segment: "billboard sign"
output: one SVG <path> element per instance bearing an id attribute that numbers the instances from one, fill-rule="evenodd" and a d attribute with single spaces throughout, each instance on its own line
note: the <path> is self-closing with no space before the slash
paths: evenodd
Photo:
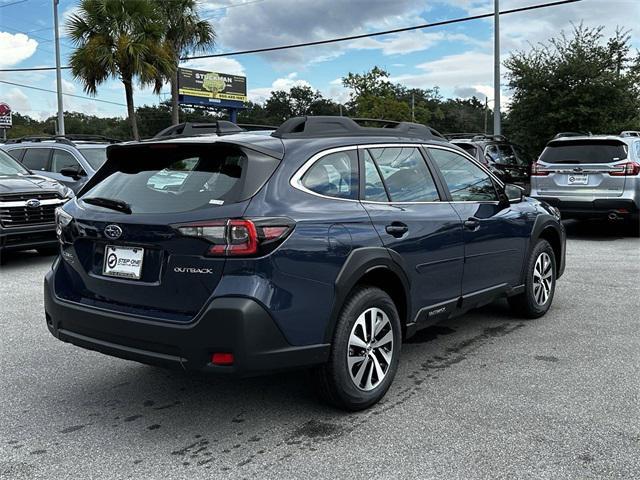
<path id="1" fill-rule="evenodd" d="M 179 95 L 189 97 L 197 97 L 205 101 L 220 102 L 247 102 L 247 94 L 246 77 L 215 72 L 211 72 L 186 68 L 179 68 L 178 73 L 178 85 Z"/>
<path id="2" fill-rule="evenodd" d="M 7 129 L 12 127 L 12 114 L 11 109 L 9 105 L 5 103 L 0 103 L 0 129 Z"/>

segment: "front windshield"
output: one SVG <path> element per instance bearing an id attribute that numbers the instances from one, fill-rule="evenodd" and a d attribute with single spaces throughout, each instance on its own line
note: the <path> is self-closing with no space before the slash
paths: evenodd
<path id="1" fill-rule="evenodd" d="M 0 175 L 10 176 L 19 175 L 28 175 L 29 171 L 21 165 L 15 160 L 6 153 L 0 149 Z"/>
<path id="2" fill-rule="evenodd" d="M 80 151 L 84 157 L 88 162 L 94 170 L 98 170 L 105 162 L 107 159 L 106 148 L 84 148 L 80 150 Z"/>

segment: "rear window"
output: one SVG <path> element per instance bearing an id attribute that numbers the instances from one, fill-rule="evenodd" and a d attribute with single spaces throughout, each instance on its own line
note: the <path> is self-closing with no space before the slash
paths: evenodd
<path id="1" fill-rule="evenodd" d="M 619 161 L 627 158 L 627 144 L 614 140 L 569 140 L 558 142 L 550 142 L 541 155 L 540 160 L 546 163 L 590 164 L 591 163 L 610 163 Z"/>
<path id="2" fill-rule="evenodd" d="M 257 192 L 271 175 L 279 163 L 277 159 L 255 151 L 228 144 L 208 145 L 184 145 L 173 144 L 139 146 L 114 152 L 114 159 L 100 173 L 106 177 L 92 188 L 83 194 L 82 198 L 97 197 L 120 200 L 130 205 L 132 213 L 179 213 L 247 200 Z"/>

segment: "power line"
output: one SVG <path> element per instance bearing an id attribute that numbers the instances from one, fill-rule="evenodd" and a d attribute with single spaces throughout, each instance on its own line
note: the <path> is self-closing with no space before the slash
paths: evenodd
<path id="1" fill-rule="evenodd" d="M 20 0 L 10 3 L 1 4 L 0 7 L 1 8 L 2 8 L 6 7 L 23 3 L 24 3 L 28 0 Z"/>
<path id="2" fill-rule="evenodd" d="M 372 37 L 423 29 L 447 25 L 469 21 L 493 17 L 495 12 L 453 19 L 407 27 L 377 32 L 348 36 L 341 37 L 330 39 L 279 46 L 232 52 L 185 57 L 181 58 L 182 61 L 200 59 L 260 53 L 311 46 L 321 45 Z M 507 10 L 498 13 L 501 15 L 516 13 L 567 4 L 580 2 L 583 0 L 558 0 L 544 4 L 539 4 Z"/>
<path id="3" fill-rule="evenodd" d="M 389 30 L 322 40 L 308 42 L 256 49 L 186 57 L 181 58 L 182 61 L 210 58 L 233 56 L 267 52 L 342 42 L 347 41 L 380 36 L 409 31 L 425 29 L 459 23 L 486 18 L 494 16 L 494 12 L 477 15 L 412 26 Z M 580 2 L 584 0 L 558 0 L 556 1 L 542 4 L 538 4 L 507 10 L 502 11 L 498 14 L 504 15 L 540 9 L 550 7 Z M 0 69 L 0 72 L 11 72 L 55 70 L 55 67 L 36 67 L 28 68 Z M 61 69 L 69 69 L 72 67 L 66 66 Z"/>
<path id="4" fill-rule="evenodd" d="M 119 103 L 95 98 L 72 94 L 67 93 L 61 94 L 70 97 L 78 98 L 88 100 L 125 107 L 127 105 Z M 51 93 L 57 93 L 57 91 L 28 85 L 11 82 L 3 80 L 0 80 L 0 83 L 6 84 L 14 86 L 46 92 Z"/>

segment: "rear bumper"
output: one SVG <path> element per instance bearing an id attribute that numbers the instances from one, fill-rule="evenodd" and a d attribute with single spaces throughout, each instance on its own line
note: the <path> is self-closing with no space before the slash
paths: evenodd
<path id="1" fill-rule="evenodd" d="M 85 348 L 121 358 L 152 364 L 229 375 L 245 376 L 320 364 L 328 360 L 329 344 L 301 346 L 293 346 L 288 343 L 266 310 L 258 303 L 250 298 L 230 297 L 216 298 L 209 305 L 192 323 L 186 325 L 149 320 L 92 308 L 61 300 L 55 296 L 53 285 L 54 270 L 46 275 L 44 285 L 45 307 L 47 326 L 52 335 L 61 340 Z M 210 361 L 213 352 L 234 353 L 234 364 L 230 366 L 213 365 Z"/>
<path id="2" fill-rule="evenodd" d="M 630 216 L 637 216 L 639 211 L 638 206 L 634 200 L 626 198 L 613 198 L 607 199 L 579 200 L 563 198 L 545 197 L 540 197 L 536 196 L 535 198 L 545 202 L 559 209 L 562 214 L 562 219 L 575 218 L 593 218 L 606 217 L 613 212 L 617 212 L 621 217 Z"/>
<path id="3" fill-rule="evenodd" d="M 53 224 L 39 225 L 16 227 L 8 228 L 0 226 L 0 249 L 7 250 L 24 250 L 34 248 L 41 248 L 55 246 L 58 242 L 56 236 L 54 223 Z"/>

